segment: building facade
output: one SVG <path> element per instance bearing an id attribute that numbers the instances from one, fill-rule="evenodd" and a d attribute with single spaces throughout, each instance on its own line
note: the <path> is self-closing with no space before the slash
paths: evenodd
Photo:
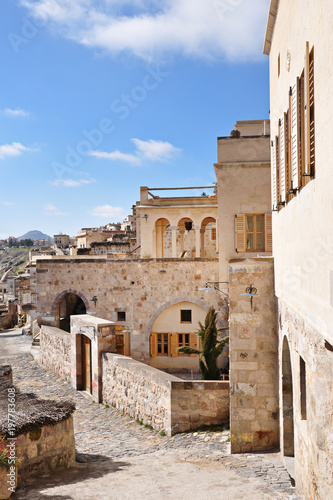
<path id="1" fill-rule="evenodd" d="M 270 60 L 271 157 L 272 161 L 273 252 L 275 265 L 275 288 L 278 304 L 280 385 L 280 431 L 281 449 L 287 463 L 294 460 L 297 486 L 302 498 L 325 499 L 332 498 L 333 484 L 333 306 L 333 234 L 331 230 L 333 220 L 332 199 L 333 171 L 332 167 L 333 143 L 328 139 L 333 120 L 333 55 L 330 49 L 333 41 L 333 3 L 329 0 L 314 2 L 299 0 L 271 0 L 264 49 Z"/>

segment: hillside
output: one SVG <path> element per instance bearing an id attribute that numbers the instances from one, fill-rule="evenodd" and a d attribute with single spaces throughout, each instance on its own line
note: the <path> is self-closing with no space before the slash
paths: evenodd
<path id="1" fill-rule="evenodd" d="M 29 249 L 25 248 L 18 248 L 16 249 L 13 248 L 0 251 L 0 280 L 6 271 L 12 269 L 13 272 L 16 272 L 22 268 L 27 262 L 29 258 Z"/>
<path id="2" fill-rule="evenodd" d="M 37 230 L 32 230 L 17 238 L 19 241 L 26 239 L 37 240 L 45 239 L 46 240 L 50 239 L 51 242 L 53 242 L 53 237 L 50 236 Z"/>

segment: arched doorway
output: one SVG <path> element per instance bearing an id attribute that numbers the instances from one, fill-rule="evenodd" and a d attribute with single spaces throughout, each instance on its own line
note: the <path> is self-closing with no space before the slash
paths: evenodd
<path id="1" fill-rule="evenodd" d="M 287 457 L 294 457 L 294 429 L 293 406 L 293 383 L 291 362 L 289 346 L 287 338 L 284 337 L 282 349 L 282 388 L 283 410 L 283 454 Z"/>
<path id="2" fill-rule="evenodd" d="M 164 239 L 166 227 L 170 225 L 168 219 L 164 218 L 159 218 L 155 223 L 154 229 L 155 235 L 155 248 L 156 258 L 164 258 L 165 254 L 165 237 Z"/>
<path id="3" fill-rule="evenodd" d="M 81 297 L 72 292 L 68 292 L 61 299 L 58 304 L 55 308 L 55 326 L 70 333 L 70 315 L 86 314 L 86 306 L 84 302 Z"/>
<path id="4" fill-rule="evenodd" d="M 178 224 L 179 238 L 179 249 L 181 257 L 196 257 L 196 236 L 195 232 L 194 223 L 192 219 L 188 217 L 184 217 L 179 220 Z"/>
<path id="5" fill-rule="evenodd" d="M 218 239 L 216 219 L 212 217 L 207 217 L 201 222 L 200 233 L 200 257 L 205 258 L 212 258 L 216 257 L 216 253 L 218 252 Z"/>

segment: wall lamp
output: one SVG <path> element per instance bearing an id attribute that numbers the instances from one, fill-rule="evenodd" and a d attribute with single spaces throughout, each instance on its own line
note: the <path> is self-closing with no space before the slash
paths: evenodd
<path id="1" fill-rule="evenodd" d="M 203 291 L 214 290 L 218 291 L 223 294 L 226 298 L 229 298 L 229 295 L 219 288 L 219 284 L 229 284 L 229 282 L 227 281 L 223 281 L 219 282 L 216 281 L 212 282 L 206 282 L 205 286 L 197 289 L 200 291 Z M 213 286 L 210 286 L 211 285 Z"/>
<path id="2" fill-rule="evenodd" d="M 247 293 L 240 294 L 241 296 L 250 297 L 251 301 L 251 311 L 252 309 L 252 305 L 253 297 L 255 296 L 259 296 L 259 294 L 257 294 L 257 290 L 251 283 L 250 286 L 246 288 L 245 292 Z"/>
<path id="3" fill-rule="evenodd" d="M 149 214 L 145 214 L 141 217 L 144 218 L 146 221 L 147 223 L 148 215 Z"/>
<path id="4" fill-rule="evenodd" d="M 90 301 L 94 302 L 95 306 L 96 309 L 96 304 L 98 300 L 97 296 L 95 294 Z"/>

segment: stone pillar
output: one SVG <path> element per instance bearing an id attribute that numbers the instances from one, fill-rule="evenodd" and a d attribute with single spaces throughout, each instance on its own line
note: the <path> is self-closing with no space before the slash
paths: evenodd
<path id="1" fill-rule="evenodd" d="M 205 257 L 205 229 L 201 229 L 200 232 L 200 257 Z"/>
<path id="2" fill-rule="evenodd" d="M 170 228 L 172 232 L 172 257 L 175 258 L 177 257 L 177 234 L 178 226 L 171 226 Z"/>
<path id="3" fill-rule="evenodd" d="M 182 253 L 184 250 L 184 236 L 185 230 L 183 229 L 179 229 L 180 239 L 180 249 Z"/>
<path id="4" fill-rule="evenodd" d="M 194 229 L 195 229 L 196 245 L 196 252 L 195 256 L 196 258 L 200 258 L 201 240 L 201 235 L 200 226 L 195 226 Z"/>
<path id="5" fill-rule="evenodd" d="M 154 225 L 154 228 L 152 232 L 152 256 L 153 258 L 157 258 L 157 251 L 156 246 L 157 248 L 156 241 L 156 228 Z"/>
<path id="6" fill-rule="evenodd" d="M 230 260 L 229 265 L 230 316 L 230 389 L 231 393 L 230 406 L 231 453 L 245 453 L 254 451 L 267 450 L 279 445 L 278 364 L 277 305 L 274 289 L 274 265 L 273 258 L 259 259 Z M 250 297 L 241 296 L 251 284 L 257 288 L 258 296 L 252 297 L 252 307 Z"/>

